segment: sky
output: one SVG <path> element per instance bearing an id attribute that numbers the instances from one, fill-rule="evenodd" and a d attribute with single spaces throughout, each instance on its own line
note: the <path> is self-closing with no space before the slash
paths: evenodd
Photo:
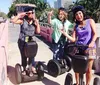
<path id="1" fill-rule="evenodd" d="M 53 7 L 54 1 L 55 1 L 57 0 L 47 0 L 47 3 L 48 1 L 51 6 L 52 7 Z"/>
<path id="2" fill-rule="evenodd" d="M 13 0 L 0 0 L 0 11 L 6 13 L 7 14 L 9 10 L 9 8 L 11 4 L 11 1 Z"/>

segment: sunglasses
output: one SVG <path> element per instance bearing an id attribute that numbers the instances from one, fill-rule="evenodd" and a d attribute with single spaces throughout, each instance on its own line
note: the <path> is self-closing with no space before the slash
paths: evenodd
<path id="1" fill-rule="evenodd" d="M 35 12 L 28 12 L 25 14 L 33 14 Z"/>

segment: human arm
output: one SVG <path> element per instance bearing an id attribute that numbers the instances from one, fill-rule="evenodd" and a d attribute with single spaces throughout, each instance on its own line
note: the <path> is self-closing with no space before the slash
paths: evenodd
<path id="1" fill-rule="evenodd" d="M 40 31 L 40 27 L 38 19 L 36 19 L 35 18 L 34 23 L 36 27 L 36 33 L 38 33 L 39 35 Z"/>
<path id="2" fill-rule="evenodd" d="M 94 44 L 97 38 L 96 26 L 94 20 L 92 19 L 90 19 L 90 23 L 93 35 L 91 43 L 90 42 L 89 47 L 94 47 Z"/>
<path id="3" fill-rule="evenodd" d="M 23 12 L 21 13 L 20 13 L 12 19 L 11 20 L 12 23 L 18 24 L 22 24 L 23 23 L 23 19 L 20 19 L 26 15 L 26 14 L 27 13 Z"/>
<path id="4" fill-rule="evenodd" d="M 60 32 L 68 39 L 72 42 L 75 42 L 76 40 L 76 32 L 74 28 L 72 35 L 73 36 L 71 36 L 62 29 L 60 29 Z"/>
<path id="5" fill-rule="evenodd" d="M 49 12 L 48 15 L 48 23 L 51 24 L 51 18 L 53 14 L 53 10 Z"/>

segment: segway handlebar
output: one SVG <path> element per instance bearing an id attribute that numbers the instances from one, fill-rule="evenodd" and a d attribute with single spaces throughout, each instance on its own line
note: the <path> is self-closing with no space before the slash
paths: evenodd
<path id="1" fill-rule="evenodd" d="M 83 47 L 88 48 L 88 45 L 76 44 L 69 44 L 68 47 L 77 47 L 78 48 Z"/>

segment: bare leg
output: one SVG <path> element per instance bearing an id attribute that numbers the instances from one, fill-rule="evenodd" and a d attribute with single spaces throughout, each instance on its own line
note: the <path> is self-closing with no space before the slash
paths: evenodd
<path id="1" fill-rule="evenodd" d="M 89 59 L 88 69 L 86 73 L 86 85 L 90 85 L 90 83 L 92 76 L 92 67 L 94 59 L 93 61 L 93 59 Z"/>
<path id="2" fill-rule="evenodd" d="M 79 73 L 75 73 L 76 83 L 76 85 L 79 85 Z"/>

